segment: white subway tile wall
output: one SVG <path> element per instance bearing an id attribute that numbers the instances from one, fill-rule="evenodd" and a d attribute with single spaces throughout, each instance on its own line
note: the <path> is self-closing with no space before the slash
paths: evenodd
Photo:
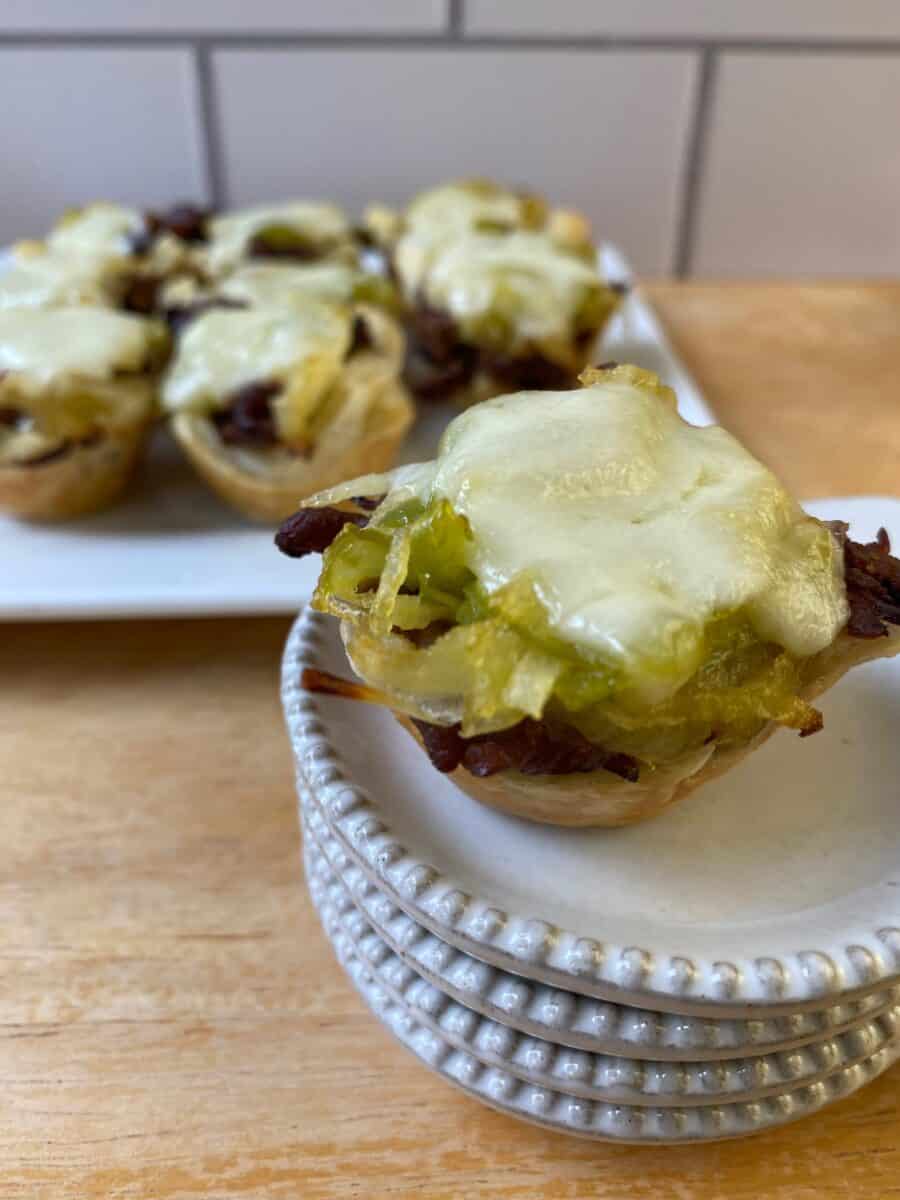
<path id="1" fill-rule="evenodd" d="M 176 196 L 207 198 L 208 188 L 194 65 L 190 50 L 174 48 L 15 48 L 0 49 L 0 144 L 3 148 L 5 181 L 0 193 L 0 238 L 39 236 L 64 208 L 98 197 L 139 204 L 161 204 Z"/>
<path id="2" fill-rule="evenodd" d="M 385 50 L 219 51 L 214 57 L 214 75 L 222 123 L 225 196 L 232 205 L 301 193 L 336 195 L 357 213 L 372 199 L 397 204 L 419 187 L 462 174 L 492 175 L 551 194 L 556 202 L 585 210 L 597 228 L 615 237 L 642 272 L 665 273 L 671 269 L 681 176 L 695 82 L 695 55 L 682 52 L 565 53 L 413 49 Z"/>
<path id="3" fill-rule="evenodd" d="M 286 31 L 291 33 L 432 32 L 443 30 L 447 19 L 447 0 L 1 0 L 0 25 L 4 31 L 107 32 L 161 33 L 190 31 L 249 34 Z"/>
<path id="4" fill-rule="evenodd" d="M 221 205 L 289 195 L 330 196 L 357 212 L 371 198 L 395 203 L 441 177 L 480 173 L 544 190 L 556 201 L 587 210 L 599 235 L 620 243 L 642 272 L 720 275 L 900 275 L 900 3 L 889 0 L 637 0 L 625 5 L 607 0 L 229 0 L 0 0 L 0 136 L 5 151 L 7 184 L 0 192 L 0 243 L 40 232 L 64 206 L 98 196 L 151 205 L 187 198 Z"/>
<path id="5" fill-rule="evenodd" d="M 718 67 L 702 185 L 699 190 L 692 269 L 699 274 L 773 275 L 785 272 L 814 275 L 858 274 L 871 275 L 897 274 L 900 269 L 900 57 L 876 55 L 859 56 L 831 54 L 785 55 L 772 58 L 751 54 L 726 54 Z"/>
<path id="6" fill-rule="evenodd" d="M 467 0 L 465 30 L 474 34 L 517 34 L 521 36 L 586 35 L 653 38 L 792 39 L 811 40 L 900 38 L 900 4 L 895 0 L 752 0 L 631 0 L 551 0 Z"/>

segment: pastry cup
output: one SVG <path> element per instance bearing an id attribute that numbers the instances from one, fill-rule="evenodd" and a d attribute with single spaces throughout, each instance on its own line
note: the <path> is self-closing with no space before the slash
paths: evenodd
<path id="1" fill-rule="evenodd" d="M 198 472 L 223 499 L 249 518 L 269 522 L 279 521 L 293 512 L 304 497 L 352 476 L 389 469 L 415 413 L 408 394 L 398 378 L 403 350 L 403 334 L 392 320 L 380 311 L 361 307 L 355 310 L 364 316 L 375 344 L 348 360 L 336 385 L 339 391 L 331 418 L 323 425 L 308 456 L 301 457 L 282 447 L 261 449 L 226 445 L 209 415 L 184 412 L 176 414 L 171 420 L 172 433 Z"/>
<path id="2" fill-rule="evenodd" d="M 505 771 L 482 779 L 459 767 L 449 775 L 462 790 L 480 802 L 511 815 L 546 824 L 574 827 L 616 827 L 634 824 L 654 816 L 708 782 L 727 773 L 761 745 L 780 727 L 770 721 L 757 735 L 744 745 L 721 750 L 713 744 L 685 755 L 673 763 L 648 771 L 644 767 L 637 782 L 629 782 L 603 770 L 584 774 L 544 776 Z M 810 681 L 800 694 L 810 702 L 834 685 L 850 669 L 867 661 L 900 654 L 900 627 L 892 626 L 887 638 L 860 639 L 841 632 L 833 644 L 809 663 Z M 421 737 L 409 717 L 395 713 L 399 722 L 421 744 Z"/>
<path id="3" fill-rule="evenodd" d="M 0 463 L 0 510 L 23 519 L 48 522 L 64 521 L 100 510 L 112 504 L 125 489 L 142 455 L 151 425 L 151 409 L 148 401 L 145 417 L 128 425 L 102 431 L 96 437 L 66 446 L 56 455 L 31 463 Z"/>

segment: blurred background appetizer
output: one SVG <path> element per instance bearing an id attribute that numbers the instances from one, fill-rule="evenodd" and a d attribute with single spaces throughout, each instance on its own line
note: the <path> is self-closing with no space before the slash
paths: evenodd
<path id="1" fill-rule="evenodd" d="M 197 470 L 222 497 L 245 515 L 262 520 L 278 520 L 294 509 L 302 497 L 356 473 L 381 470 L 390 465 L 413 416 L 412 405 L 399 378 L 403 347 L 402 333 L 387 314 L 366 305 L 336 305 L 297 290 L 288 304 L 249 304 L 221 299 L 186 311 L 177 327 L 175 352 L 163 386 L 161 403 L 171 418 L 171 430 Z"/>
<path id="2" fill-rule="evenodd" d="M 140 456 L 154 416 L 158 373 L 169 342 L 163 326 L 156 321 L 99 307 L 75 307 L 6 309 L 0 312 L 0 508 L 17 516 L 50 521 L 73 517 L 105 507 L 123 491 Z"/>
<path id="3" fill-rule="evenodd" d="M 355 261 L 356 249 L 348 219 L 338 206 L 326 202 L 297 201 L 278 205 L 262 205 L 216 216 L 210 221 L 206 263 L 212 277 L 220 277 L 240 264 L 252 260 L 278 260 L 299 263 L 330 261 Z"/>
<path id="4" fill-rule="evenodd" d="M 405 376 L 415 396 L 424 400 L 452 399 L 466 404 L 518 388 L 572 388 L 619 300 L 619 292 L 602 280 L 588 223 L 576 213 L 549 209 L 544 201 L 528 193 L 508 190 L 488 181 L 469 180 L 432 189 L 415 198 L 401 217 L 381 208 L 368 211 L 367 226 L 383 248 L 406 305 L 408 346 Z"/>

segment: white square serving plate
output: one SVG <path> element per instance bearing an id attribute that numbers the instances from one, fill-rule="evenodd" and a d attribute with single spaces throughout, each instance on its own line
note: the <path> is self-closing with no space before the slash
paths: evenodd
<path id="1" fill-rule="evenodd" d="M 59 526 L 40 526 L 0 516 L 0 620 L 36 620 L 292 613 L 310 596 L 318 571 L 317 557 L 300 563 L 286 559 L 274 549 L 272 529 L 249 524 L 222 504 L 198 481 L 163 430 L 159 432 L 129 498 L 109 511 Z M 638 290 L 631 290 L 607 333 L 600 357 L 638 364 L 655 371 L 676 390 L 682 415 L 694 424 L 710 424 L 714 419 L 696 385 L 674 355 L 655 316 Z M 424 409 L 403 449 L 401 460 L 408 462 L 431 458 L 442 429 L 458 410 L 443 403 Z M 631 271 L 620 252 L 605 245 L 600 258 L 607 279 L 631 283 Z"/>

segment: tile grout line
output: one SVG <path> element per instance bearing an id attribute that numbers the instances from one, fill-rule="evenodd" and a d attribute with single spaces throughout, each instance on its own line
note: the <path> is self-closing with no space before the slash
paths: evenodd
<path id="1" fill-rule="evenodd" d="M 210 206 L 217 211 L 225 207 L 225 183 L 221 133 L 210 47 L 202 44 L 194 43 L 191 48 L 196 72 L 197 90 L 203 139 L 203 148 Z"/>
<path id="2" fill-rule="evenodd" d="M 465 35 L 464 0 L 447 0 L 448 5 L 447 14 L 447 34 L 448 40 L 456 42 L 461 40 Z"/>
<path id="3" fill-rule="evenodd" d="M 675 234 L 674 277 L 680 279 L 686 278 L 692 270 L 698 217 L 699 197 L 706 157 L 709 124 L 711 117 L 718 65 L 718 53 L 708 47 L 702 54 L 682 178 L 678 216 Z"/>
<path id="4" fill-rule="evenodd" d="M 575 52 L 606 51 L 675 51 L 792 54 L 850 54 L 897 55 L 900 51 L 900 39 L 746 39 L 601 35 L 541 36 L 466 34 L 463 27 L 463 0 L 451 0 L 447 28 L 434 33 L 410 33 L 328 34 L 283 32 L 247 33 L 212 32 L 197 30 L 145 32 L 61 32 L 35 31 L 0 33 L 0 47 L 94 47 L 151 48 L 186 46 L 207 49 L 318 49 L 337 48 L 360 49 L 446 49 L 480 51 L 532 51 L 567 50 Z"/>

